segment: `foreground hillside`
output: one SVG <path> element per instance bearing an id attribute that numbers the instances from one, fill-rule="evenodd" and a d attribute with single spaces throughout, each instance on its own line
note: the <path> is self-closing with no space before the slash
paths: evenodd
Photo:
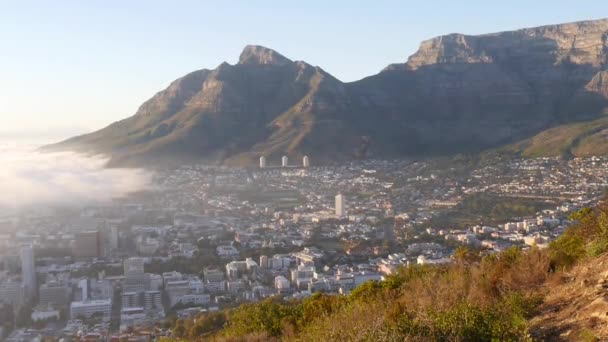
<path id="1" fill-rule="evenodd" d="M 461 248 L 456 252 L 454 263 L 444 266 L 417 266 L 403 269 L 383 282 L 367 282 L 347 296 L 327 295 L 318 293 L 307 299 L 286 301 L 276 298 L 220 312 L 201 315 L 194 320 L 179 320 L 174 323 L 174 340 L 257 341 L 279 340 L 292 341 L 469 341 L 541 340 L 590 341 L 608 339 L 608 205 L 602 204 L 595 209 L 584 209 L 570 217 L 577 222 L 547 249 L 533 248 L 527 251 L 512 248 L 501 253 L 484 255 L 478 251 Z"/>
<path id="2" fill-rule="evenodd" d="M 597 339 L 605 341 L 608 337 L 608 255 L 603 254 L 599 257 L 587 260 L 572 268 L 555 276 L 547 285 L 546 292 L 543 303 L 538 309 L 538 313 L 530 322 L 531 330 L 536 332 L 536 336 L 545 340 L 581 340 L 592 341 Z"/>
<path id="3" fill-rule="evenodd" d="M 391 65 L 378 74 L 352 83 L 343 83 L 321 68 L 301 61 L 293 61 L 273 50 L 259 46 L 246 46 L 236 64 L 223 63 L 213 70 L 198 70 L 178 79 L 143 104 L 134 116 L 115 123 L 97 132 L 74 138 L 48 148 L 61 149 L 79 149 L 87 152 L 109 154 L 113 165 L 129 165 L 156 164 L 172 160 L 191 160 L 230 164 L 252 164 L 262 154 L 274 165 L 283 154 L 295 159 L 307 154 L 318 164 L 339 160 L 374 157 L 445 155 L 483 150 L 528 139 L 548 129 L 561 126 L 527 142 L 523 153 L 527 155 L 545 155 L 563 151 L 575 154 L 603 153 L 605 148 L 600 129 L 566 126 L 573 123 L 598 122 L 608 106 L 608 19 L 539 27 L 477 36 L 450 34 L 422 42 L 418 51 L 405 62 Z M 573 136 L 569 143 L 556 142 L 562 135 Z M 585 130 L 584 134 L 564 132 Z"/>

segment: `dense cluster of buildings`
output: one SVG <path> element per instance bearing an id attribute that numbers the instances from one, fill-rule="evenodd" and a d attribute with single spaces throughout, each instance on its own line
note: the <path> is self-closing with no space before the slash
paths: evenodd
<path id="1" fill-rule="evenodd" d="M 365 281 L 380 281 L 405 266 L 417 264 L 439 264 L 449 262 L 456 246 L 471 245 L 497 252 L 511 246 L 543 246 L 561 234 L 568 224 L 567 214 L 595 200 L 605 190 L 608 160 L 603 158 L 576 159 L 568 161 L 547 158 L 489 162 L 469 168 L 430 162 L 370 160 L 335 166 L 311 167 L 309 157 L 303 157 L 301 166 L 290 166 L 287 157 L 282 158 L 280 167 L 270 167 L 262 156 L 259 168 L 251 169 L 195 165 L 157 172 L 155 181 L 158 187 L 144 196 L 116 200 L 111 203 L 71 210 L 40 208 L 0 216 L 0 304 L 3 309 L 1 334 L 9 340 L 25 340 L 32 336 L 91 336 L 106 339 L 134 329 L 158 329 L 157 323 L 172 315 L 185 316 L 272 296 L 303 297 L 319 291 L 344 295 Z M 552 207 L 524 217 L 512 217 L 505 221 L 466 226 L 434 226 L 431 219 L 459 205 L 466 197 L 481 193 L 552 201 Z"/>

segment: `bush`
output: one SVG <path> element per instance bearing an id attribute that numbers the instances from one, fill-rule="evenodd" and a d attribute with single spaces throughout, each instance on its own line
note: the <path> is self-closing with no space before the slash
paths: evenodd
<path id="1" fill-rule="evenodd" d="M 444 311 L 429 311 L 424 319 L 411 314 L 404 315 L 396 324 L 399 332 L 405 339 L 422 340 L 447 341 L 502 341 L 515 340 L 519 341 L 528 340 L 528 319 L 534 311 L 529 308 L 539 305 L 537 299 L 527 299 L 518 295 L 511 295 L 488 307 L 484 307 L 463 301 Z"/>
<path id="2" fill-rule="evenodd" d="M 608 239 L 603 238 L 596 241 L 591 242 L 587 249 L 587 254 L 590 256 L 595 257 L 600 255 L 608 251 Z"/>
<path id="3" fill-rule="evenodd" d="M 569 267 L 585 256 L 597 256 L 608 251 L 608 203 L 601 203 L 595 210 L 590 208 L 584 208 L 570 215 L 569 219 L 576 222 L 575 225 L 567 229 L 565 233 L 550 245 L 552 260 L 552 264 L 554 269 L 558 268 Z"/>
<path id="4" fill-rule="evenodd" d="M 297 306 L 281 304 L 271 298 L 258 303 L 244 304 L 230 312 L 225 334 L 229 336 L 243 336 L 256 333 L 265 333 L 271 336 L 278 336 L 282 333 L 283 325 L 287 320 L 295 321 L 299 318 L 297 314 L 299 307 Z"/>

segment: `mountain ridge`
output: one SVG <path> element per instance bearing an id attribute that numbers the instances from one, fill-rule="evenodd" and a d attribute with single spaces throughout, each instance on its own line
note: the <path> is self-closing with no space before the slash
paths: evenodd
<path id="1" fill-rule="evenodd" d="M 389 65 L 379 73 L 354 82 L 342 82 L 319 67 L 300 61 L 294 61 L 269 48 L 252 44 L 244 47 L 237 64 L 222 63 L 214 70 L 202 69 L 183 76 L 142 104 L 135 115 L 93 133 L 64 141 L 46 149 L 75 149 L 111 155 L 111 166 L 156 164 L 168 160 L 250 165 L 261 155 L 277 159 L 283 154 L 297 158 L 307 154 L 317 163 L 372 157 L 396 157 L 475 152 L 528 139 L 551 127 L 599 119 L 608 106 L 608 18 L 481 35 L 450 34 L 423 41 L 418 50 L 403 63 Z"/>

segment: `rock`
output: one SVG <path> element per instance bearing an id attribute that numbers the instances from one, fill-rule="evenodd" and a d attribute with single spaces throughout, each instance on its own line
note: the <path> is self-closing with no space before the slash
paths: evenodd
<path id="1" fill-rule="evenodd" d="M 261 46 L 251 45 L 247 45 L 244 49 L 241 54 L 239 60 L 239 64 L 254 64 L 261 65 L 265 64 L 278 65 L 287 65 L 293 62 L 292 61 L 275 51 L 271 49 Z"/>

